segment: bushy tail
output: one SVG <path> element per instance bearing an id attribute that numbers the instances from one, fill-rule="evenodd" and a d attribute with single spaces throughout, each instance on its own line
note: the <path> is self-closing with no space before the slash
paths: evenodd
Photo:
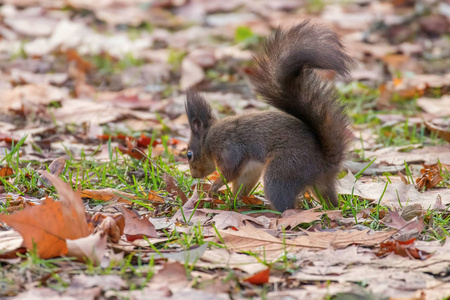
<path id="1" fill-rule="evenodd" d="M 332 30 L 305 21 L 287 31 L 278 29 L 273 36 L 267 39 L 261 50 L 255 54 L 254 58 L 256 65 L 251 77 L 257 93 L 261 95 L 267 103 L 299 119 L 307 125 L 316 137 L 321 147 L 326 162 L 337 166 L 343 161 L 349 138 L 346 133 L 348 121 L 344 113 L 344 108 L 338 101 L 339 96 L 332 84 L 322 81 L 313 69 L 333 70 L 339 75 L 346 78 L 349 74 L 349 66 L 352 62 L 351 58 L 345 53 L 344 49 L 337 36 Z"/>

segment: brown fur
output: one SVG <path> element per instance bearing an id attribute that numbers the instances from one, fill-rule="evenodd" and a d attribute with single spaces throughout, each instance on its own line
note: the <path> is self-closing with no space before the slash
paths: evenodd
<path id="1" fill-rule="evenodd" d="M 346 133 L 348 122 L 335 90 L 330 84 L 322 81 L 316 74 L 314 69 L 323 69 L 334 70 L 338 75 L 347 76 L 351 59 L 345 54 L 337 36 L 331 30 L 304 22 L 287 31 L 277 30 L 273 36 L 266 41 L 261 50 L 254 57 L 256 66 L 251 78 L 256 90 L 269 105 L 279 109 L 279 111 L 266 111 L 225 118 L 220 120 L 216 118 L 210 106 L 202 96 L 192 91 L 188 91 L 187 96 L 186 109 L 192 133 L 188 148 L 194 156 L 189 160 L 192 177 L 205 177 L 213 172 L 217 166 L 227 181 L 233 183 L 233 192 L 236 193 L 242 185 L 239 196 L 248 194 L 256 184 L 262 172 L 264 173 L 264 184 L 265 196 L 277 210 L 282 211 L 295 207 L 296 196 L 308 186 L 316 186 L 328 204 L 339 205 L 335 187 L 335 181 L 346 152 L 349 137 Z M 222 179 L 217 179 L 210 192 L 215 193 L 223 184 Z"/>

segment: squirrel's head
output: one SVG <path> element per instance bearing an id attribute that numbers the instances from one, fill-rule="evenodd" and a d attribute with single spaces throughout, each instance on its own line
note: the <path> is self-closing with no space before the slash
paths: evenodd
<path id="1" fill-rule="evenodd" d="M 202 178 L 214 172 L 216 167 L 214 162 L 210 156 L 205 153 L 205 141 L 208 131 L 216 119 L 211 107 L 201 95 L 192 90 L 187 90 L 187 99 L 185 107 L 191 131 L 191 135 L 188 146 L 187 153 L 187 157 L 192 177 L 197 178 Z"/>

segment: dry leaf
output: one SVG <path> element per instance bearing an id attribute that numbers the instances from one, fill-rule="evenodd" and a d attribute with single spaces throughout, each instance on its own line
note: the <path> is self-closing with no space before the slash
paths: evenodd
<path id="1" fill-rule="evenodd" d="M 263 225 L 262 223 L 255 218 L 247 215 L 238 213 L 233 211 L 223 211 L 213 217 L 212 221 L 214 222 L 217 229 L 225 229 L 229 227 L 232 227 L 236 229 L 244 225 L 248 222 L 251 222 L 262 227 Z"/>
<path id="2" fill-rule="evenodd" d="M 424 122 L 427 129 L 434 133 L 437 133 L 438 136 L 446 141 L 450 143 L 450 131 L 449 129 L 445 129 L 428 122 Z"/>
<path id="3" fill-rule="evenodd" d="M 157 273 L 154 276 L 148 285 L 151 289 L 158 289 L 174 291 L 187 287 L 189 283 L 188 279 L 187 279 L 185 266 L 179 262 L 169 262 L 164 264 L 162 269 Z"/>
<path id="4" fill-rule="evenodd" d="M 163 203 L 161 204 L 165 203 L 165 202 L 164 198 L 158 195 L 157 192 L 153 191 L 150 191 L 148 195 L 148 199 L 150 202 L 157 203 Z"/>
<path id="5" fill-rule="evenodd" d="M 430 257 L 432 255 L 425 251 L 417 249 L 414 244 L 416 239 L 414 238 L 407 241 L 400 241 L 396 240 L 390 241 L 385 242 L 380 245 L 380 249 L 377 255 L 379 256 L 383 256 L 392 252 L 396 254 L 401 256 L 424 260 Z"/>
<path id="6" fill-rule="evenodd" d="M 0 259 L 9 259 L 17 257 L 16 253 L 17 251 L 21 246 L 23 242 L 23 238 L 22 237 L 17 231 L 10 230 L 8 231 L 0 231 Z"/>
<path id="7" fill-rule="evenodd" d="M 242 226 L 237 230 L 219 230 L 219 232 L 221 239 L 228 248 L 237 251 L 249 251 L 263 255 L 268 259 L 276 259 L 284 251 L 290 252 L 295 251 L 303 247 L 310 248 L 324 249 L 330 246 L 330 242 L 319 238 L 311 238 L 307 236 L 302 237 L 302 240 L 293 240 L 278 238 L 266 232 L 265 230 L 256 228 L 250 225 Z"/>
<path id="8" fill-rule="evenodd" d="M 69 49 L 65 51 L 65 53 L 66 57 L 69 62 L 74 62 L 76 67 L 80 72 L 85 73 L 89 71 L 92 67 L 91 63 L 80 56 L 76 50 L 72 49 Z"/>
<path id="9" fill-rule="evenodd" d="M 292 209 L 285 211 L 282 215 L 277 221 L 277 228 L 282 227 L 293 229 L 297 226 L 302 223 L 310 223 L 317 220 L 320 220 L 321 215 L 325 212 L 319 212 L 315 211 L 319 208 L 314 208 L 309 210 L 303 211 Z"/>
<path id="10" fill-rule="evenodd" d="M 423 216 L 419 217 L 413 217 L 409 222 L 404 219 L 395 211 L 389 211 L 388 215 L 392 222 L 384 222 L 385 225 L 392 228 L 398 229 L 403 239 L 409 239 L 413 236 L 416 236 L 422 232 L 424 228 L 424 220 Z M 408 210 L 405 214 L 405 216 L 416 213 L 413 206 L 408 206 L 414 209 Z M 396 238 L 400 240 L 400 237 Z M 420 209 L 420 214 L 422 211 Z"/>
<path id="11" fill-rule="evenodd" d="M 243 196 L 242 199 L 243 203 L 247 205 L 262 205 L 265 203 L 262 200 L 253 195 L 249 196 Z"/>
<path id="12" fill-rule="evenodd" d="M 229 268 L 242 270 L 248 274 L 255 274 L 266 269 L 268 267 L 255 257 L 250 255 L 237 253 L 233 251 L 229 251 L 223 248 L 218 249 L 214 249 L 208 250 L 204 253 L 199 261 L 197 261 L 196 266 L 200 267 L 215 268 Z"/>
<path id="13" fill-rule="evenodd" d="M 397 172 L 399 173 L 397 173 L 401 180 L 403 182 L 408 185 L 408 184 L 412 184 L 409 182 L 409 180 L 404 174 L 399 171 Z"/>
<path id="14" fill-rule="evenodd" d="M 450 95 L 443 95 L 440 99 L 430 98 L 425 98 L 425 97 L 417 99 L 417 105 L 426 112 L 430 114 L 435 117 L 448 117 L 450 114 Z M 450 86 L 450 76 L 443 76 L 431 75 L 435 77 L 433 77 L 429 83 L 433 82 L 438 83 L 442 81 L 442 80 L 446 80 L 445 84 Z"/>
<path id="15" fill-rule="evenodd" d="M 95 264 L 95 265 L 99 265 L 107 249 L 107 234 L 101 231 L 83 238 L 81 238 L 74 240 L 67 240 L 67 250 L 66 256 L 70 257 L 74 257 L 81 261 L 85 261 L 87 260 Z"/>
<path id="16" fill-rule="evenodd" d="M 62 172 L 65 166 L 66 162 L 65 158 L 63 156 L 52 161 L 48 168 L 50 173 L 54 175 L 59 176 Z M 41 179 L 47 186 L 51 186 L 51 184 L 50 180 L 43 176 Z"/>
<path id="17" fill-rule="evenodd" d="M 434 205 L 433 205 L 431 209 L 434 210 L 446 210 L 447 208 L 446 206 L 442 204 L 442 200 L 440 196 L 438 196 Z"/>
<path id="18" fill-rule="evenodd" d="M 129 210 L 124 207 L 121 208 L 125 218 L 125 224 L 124 233 L 126 236 L 128 241 L 132 241 L 138 239 L 142 239 L 144 236 L 149 237 L 157 237 L 158 235 L 154 226 L 147 218 L 139 218 L 136 214 Z"/>
<path id="19" fill-rule="evenodd" d="M 265 284 L 269 282 L 270 268 L 266 268 L 268 269 L 259 272 L 243 280 L 246 282 L 257 285 L 261 285 Z"/>
<path id="20" fill-rule="evenodd" d="M 201 82 L 205 78 L 205 74 L 202 68 L 196 63 L 192 60 L 187 57 L 183 59 L 181 67 L 181 72 L 180 85 L 182 90 L 186 90 L 192 87 Z"/>
<path id="21" fill-rule="evenodd" d="M 433 205 L 436 199 L 437 195 L 441 195 L 444 205 L 450 201 L 450 189 L 447 189 L 426 191 L 422 193 L 416 190 L 415 186 L 410 184 L 408 185 L 400 181 L 398 182 L 393 182 L 388 184 L 381 203 L 384 204 L 390 202 L 396 204 L 400 202 L 402 206 L 419 203 L 424 207 L 428 207 Z M 379 200 L 386 186 L 385 182 L 365 182 L 361 179 L 355 182 L 355 177 L 350 173 L 338 181 L 337 189 L 339 194 L 352 194 L 361 198 L 371 200 Z"/>
<path id="22" fill-rule="evenodd" d="M 118 243 L 123 233 L 124 227 L 121 228 L 112 217 L 108 216 L 102 221 L 102 222 L 97 229 L 102 232 L 106 233 L 107 235 L 110 239 L 112 243 Z M 125 222 L 123 215 L 121 215 L 121 216 L 123 220 L 123 226 Z"/>
<path id="23" fill-rule="evenodd" d="M 6 223 L 20 233 L 24 240 L 23 245 L 30 251 L 33 247 L 33 243 L 35 243 L 39 257 L 44 258 L 51 258 L 67 254 L 66 239 L 76 239 L 88 236 L 89 232 L 85 216 L 85 212 L 83 204 L 78 192 L 73 192 L 69 184 L 63 182 L 60 178 L 46 172 L 40 173 L 52 182 L 59 194 L 60 201 L 55 201 L 50 198 L 45 199 L 41 205 L 31 207 L 27 207 L 23 210 L 11 215 L 0 215 L 0 220 Z"/>
<path id="24" fill-rule="evenodd" d="M 144 159 L 146 157 L 141 153 L 140 152 L 133 150 L 136 148 L 135 143 L 136 143 L 135 141 L 133 142 L 128 138 L 126 138 L 125 141 L 127 145 L 127 148 L 123 148 L 122 146 L 117 147 L 117 149 L 121 151 L 121 152 L 130 156 L 138 160 Z"/>
<path id="25" fill-rule="evenodd" d="M 112 218 L 118 227 L 120 231 L 120 235 L 123 235 L 125 224 L 125 219 L 123 215 L 124 214 L 117 213 L 119 214 L 108 215 L 98 212 L 93 215 L 94 216 L 88 215 L 87 217 L 87 221 L 89 225 L 93 228 L 97 228 L 97 226 L 101 225 L 106 218 Z"/>
<path id="26" fill-rule="evenodd" d="M 426 190 L 433 188 L 443 180 L 443 177 L 439 174 L 441 174 L 441 169 L 439 165 L 437 164 L 429 165 L 423 164 L 423 167 L 420 171 L 422 175 L 418 178 L 416 180 L 416 185 L 419 190 L 425 189 Z"/>
<path id="27" fill-rule="evenodd" d="M 169 174 L 166 173 L 161 176 L 166 184 L 166 188 L 169 192 L 178 196 L 182 201 L 182 205 L 184 205 L 188 200 L 184 192 L 180 189 L 176 180 L 176 179 L 169 175 Z"/>
<path id="28" fill-rule="evenodd" d="M 110 188 L 106 188 L 104 189 L 94 190 L 90 189 L 84 190 L 81 191 L 81 197 L 86 198 L 94 199 L 102 201 L 115 201 L 130 204 L 132 204 L 132 201 L 128 200 L 129 199 L 133 200 L 138 198 L 135 195 L 120 191 Z"/>
<path id="29" fill-rule="evenodd" d="M 392 236 L 393 232 L 372 232 L 371 233 L 369 229 L 365 230 L 353 230 L 349 231 L 345 230 L 321 231 L 316 231 L 314 232 L 302 231 L 306 233 L 306 236 L 300 236 L 294 239 L 292 242 L 298 245 L 314 245 L 314 241 L 319 240 L 325 245 L 325 248 L 332 247 L 336 249 L 343 248 L 354 244 L 366 246 L 373 246 L 379 244 L 388 238 Z"/>
<path id="30" fill-rule="evenodd" d="M 422 204 L 412 204 L 414 205 L 409 205 L 403 208 L 402 212 L 401 213 L 401 217 L 406 221 L 410 221 L 415 217 L 420 217 L 424 212 L 423 207 L 420 205 Z"/>
<path id="31" fill-rule="evenodd" d="M 5 177 L 9 176 L 14 175 L 14 170 L 12 168 L 8 167 L 2 167 L 0 170 L 0 177 Z"/>

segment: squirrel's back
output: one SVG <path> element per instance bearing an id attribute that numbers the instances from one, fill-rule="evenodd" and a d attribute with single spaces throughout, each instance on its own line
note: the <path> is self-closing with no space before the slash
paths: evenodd
<path id="1" fill-rule="evenodd" d="M 325 82 L 315 73 L 314 69 L 334 70 L 340 76 L 345 77 L 349 75 L 349 66 L 353 60 L 346 54 L 336 34 L 331 30 L 319 25 L 315 25 L 305 21 L 285 31 L 279 28 L 271 37 L 267 39 L 262 48 L 254 57 L 256 65 L 251 76 L 256 92 L 261 95 L 267 103 L 289 114 L 302 121 L 309 129 L 315 137 L 319 145 L 325 161 L 331 169 L 339 167 L 344 158 L 349 139 L 347 126 L 348 121 L 336 90 L 332 84 Z"/>

